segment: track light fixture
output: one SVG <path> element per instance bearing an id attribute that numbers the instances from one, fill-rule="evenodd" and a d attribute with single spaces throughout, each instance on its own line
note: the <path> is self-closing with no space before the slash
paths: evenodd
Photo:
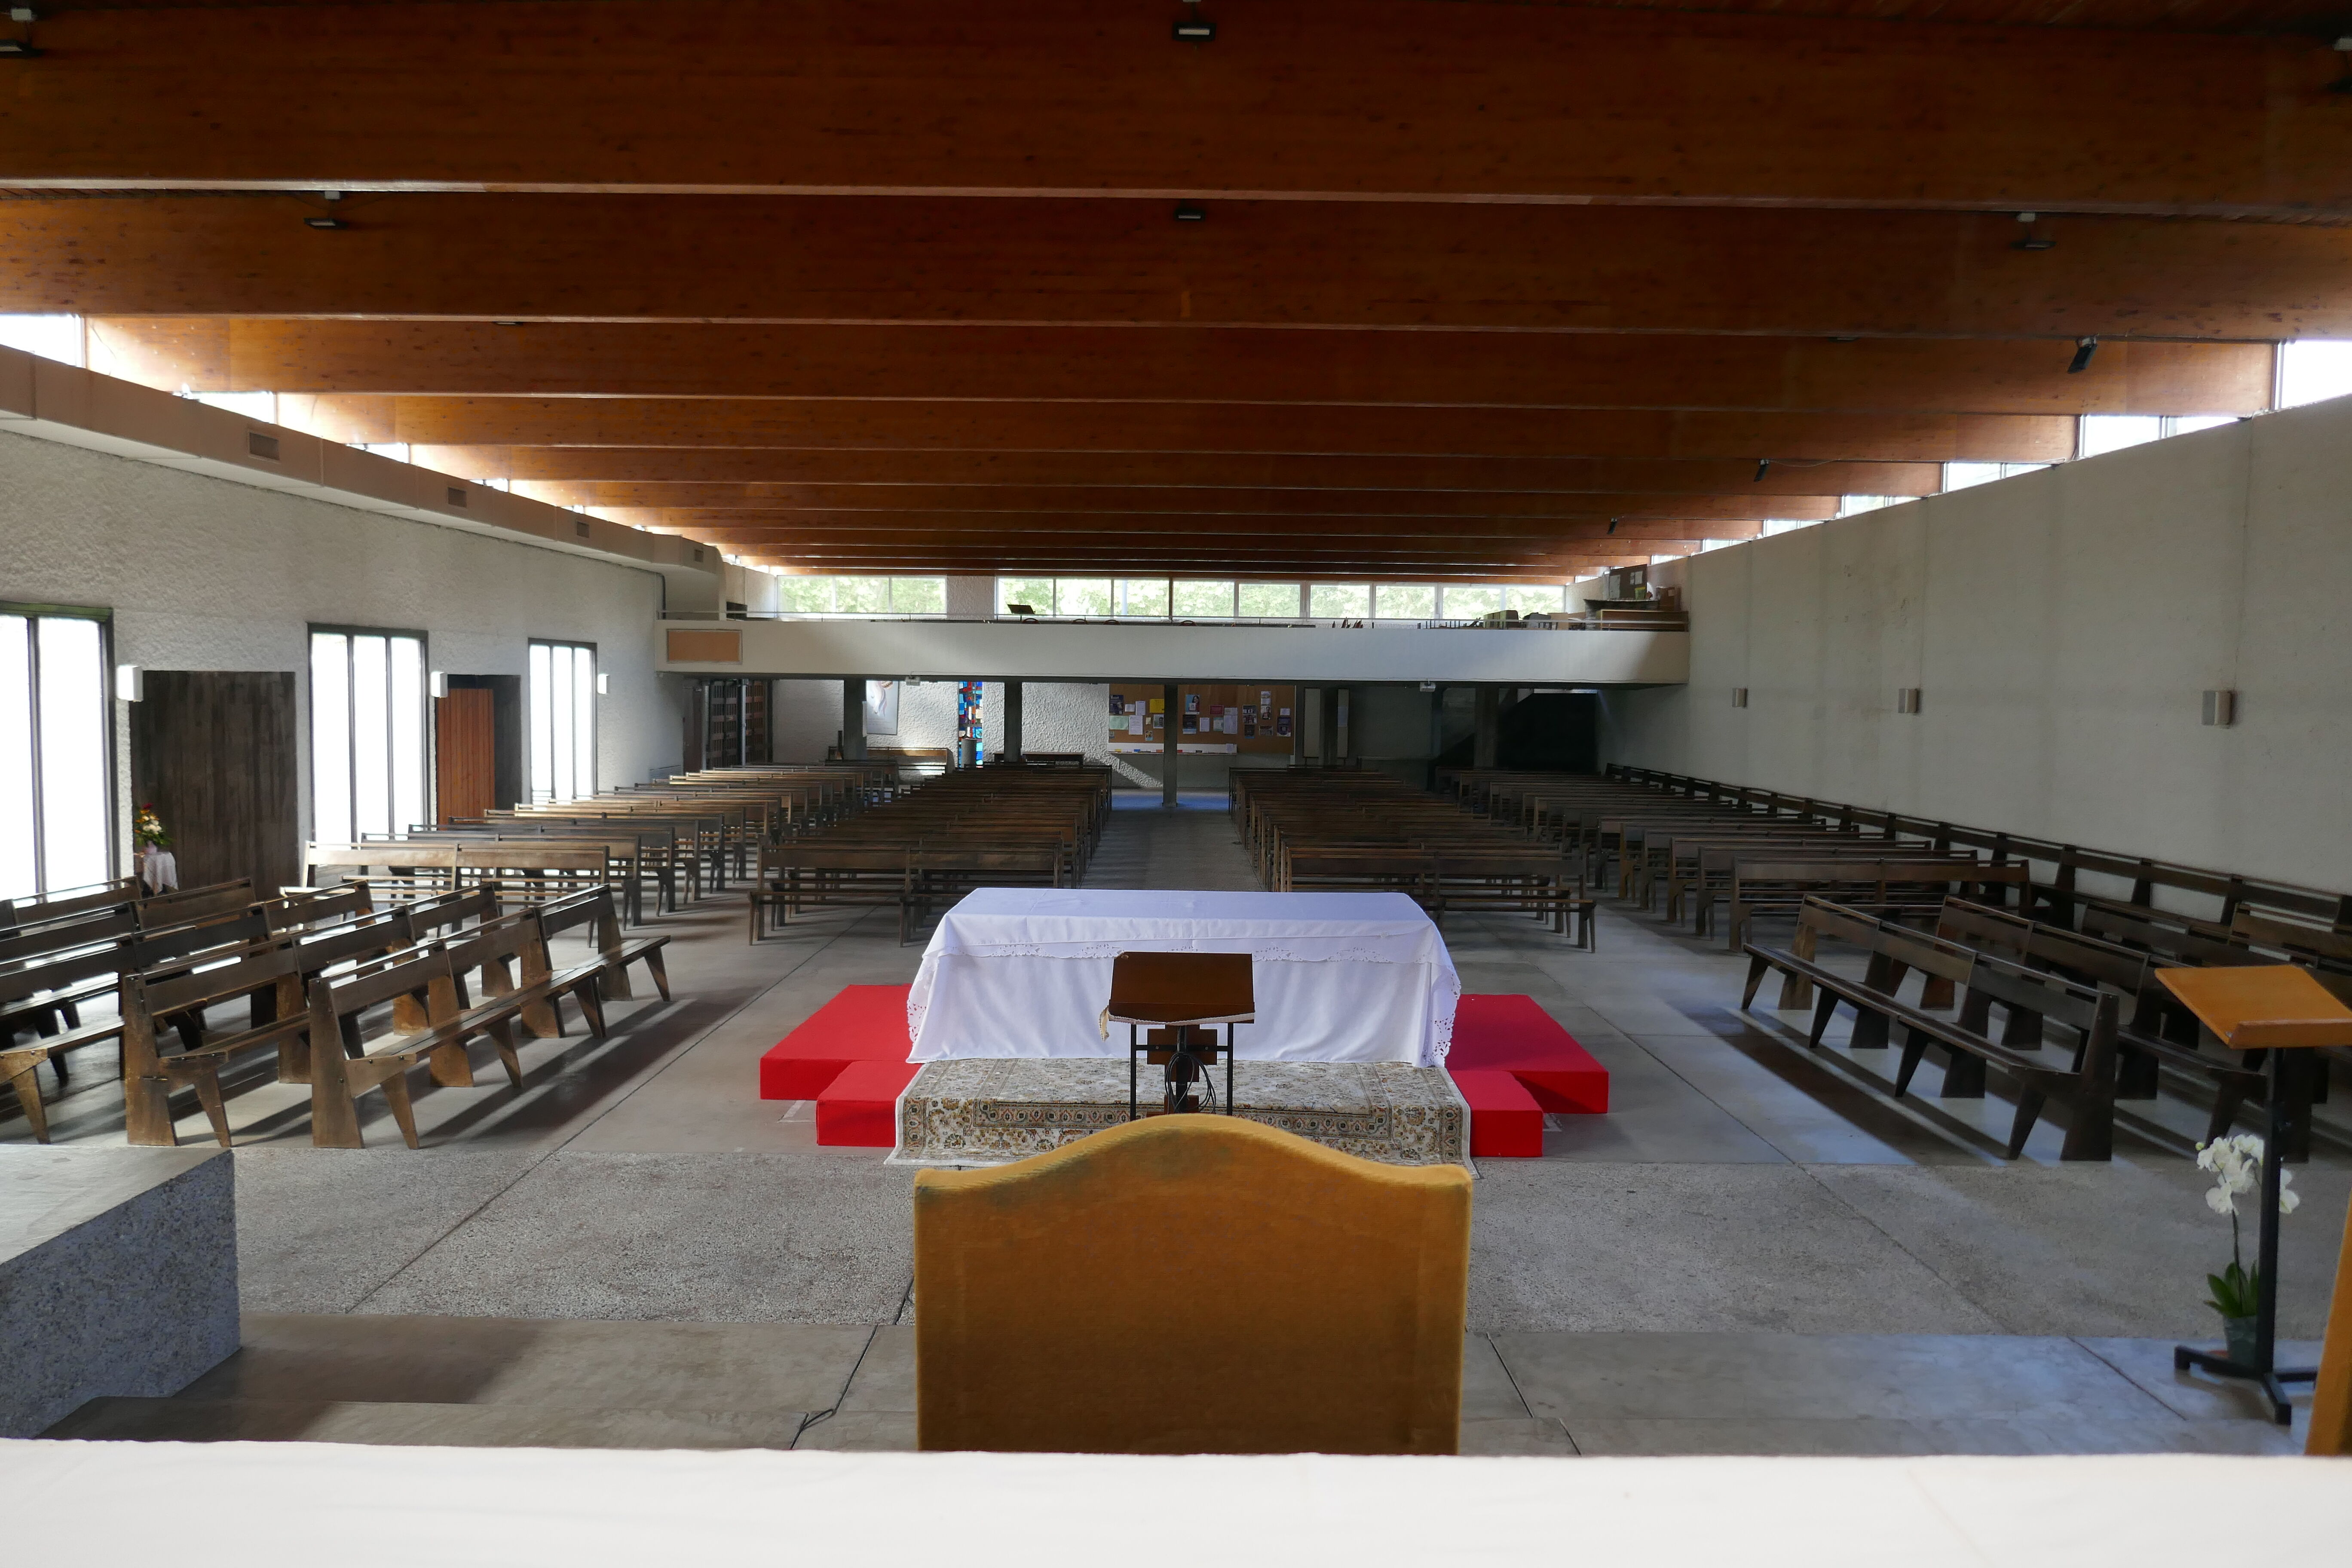
<path id="1" fill-rule="evenodd" d="M 1622 518 L 1618 517 L 1612 517 L 1605 531 L 1605 534 L 1613 535 Z"/>
<path id="2" fill-rule="evenodd" d="M 1179 202 L 1172 212 L 1174 220 L 1180 222 L 1201 222 L 1205 220 L 1206 213 L 1202 205 L 1191 202 Z"/>
<path id="3" fill-rule="evenodd" d="M 1771 459 L 1765 458 L 1759 460 L 1752 482 L 1761 483 L 1768 476 L 1771 464 Z"/>
<path id="4" fill-rule="evenodd" d="M 2075 352 L 2068 367 L 2068 374 L 2081 374 L 2089 367 L 2098 347 L 2098 338 L 2087 336 L 2078 340 Z"/>
<path id="5" fill-rule="evenodd" d="M 307 216 L 304 221 L 308 226 L 323 230 L 337 230 L 348 228 L 350 225 L 344 220 L 333 216 L 331 210 L 328 213 Z M 342 198 L 343 193 L 338 190 L 327 190 L 320 193 L 321 199 L 330 204 L 339 203 Z"/>
<path id="6" fill-rule="evenodd" d="M 1188 16 L 1173 24 L 1173 37 L 1176 41 L 1198 44 L 1205 44 L 1215 37 L 1215 23 L 1201 18 L 1198 8 L 1202 0 L 1186 0 Z"/>
<path id="7" fill-rule="evenodd" d="M 0 38 L 0 58 L 39 58 L 46 52 L 34 46 L 29 32 L 23 37 Z M 32 6 L 13 5 L 8 11 L 9 21 L 29 27 L 37 18 L 37 13 Z"/>
<path id="8" fill-rule="evenodd" d="M 2011 248 L 2021 251 L 2042 251 L 2055 247 L 2056 240 L 2032 232 L 2031 226 L 2038 221 L 2040 216 L 2036 211 L 2016 213 L 2017 223 L 2028 226 L 2028 233 L 2012 243 Z"/>
<path id="9" fill-rule="evenodd" d="M 2328 89 L 2332 93 L 2352 95 L 2352 68 L 2347 68 L 2347 74 L 2329 85 Z M 2332 45 L 2334 51 L 2352 58 L 2352 36 L 2336 37 Z"/>

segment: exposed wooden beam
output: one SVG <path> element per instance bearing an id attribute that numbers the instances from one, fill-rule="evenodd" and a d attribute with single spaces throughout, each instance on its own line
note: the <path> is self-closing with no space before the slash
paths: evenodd
<path id="1" fill-rule="evenodd" d="M 774 519 L 779 526 L 830 522 L 842 527 L 882 526 L 885 519 L 937 519 L 941 526 L 1083 529 L 1094 520 L 1181 519 L 1181 527 L 1200 527 L 1221 519 L 1233 528 L 1327 529 L 1344 521 L 1368 526 L 1421 527 L 1433 532 L 1487 527 L 1541 530 L 1566 519 L 1611 517 L 1754 518 L 1760 509 L 1755 494 L 1482 493 L 1473 492 L 1076 487 L 772 486 L 732 487 L 739 494 L 706 494 L 728 486 L 598 486 L 596 500 L 560 498 L 533 486 L 526 492 L 558 504 L 584 505 L 627 521 L 639 510 L 690 520 L 693 526 Z M 1774 497 L 1771 514 L 1791 520 L 1835 516 L 1837 495 Z"/>
<path id="2" fill-rule="evenodd" d="M 1576 457 L 1675 460 L 2057 461 L 2074 455 L 2075 422 L 2060 415 L 1795 414 L 1702 411 L 1320 407 L 1312 405 L 1139 404 L 1122 405 L 677 399 L 325 395 L 280 398 L 280 418 L 341 442 L 408 443 L 419 447 L 595 447 L 859 451 L 887 456 L 923 450 L 1545 458 Z"/>
<path id="3" fill-rule="evenodd" d="M 631 487 L 656 485 L 676 498 L 645 504 L 694 504 L 691 493 L 704 487 L 792 485 L 876 488 L 903 484 L 1034 487 L 1108 485 L 1567 494 L 1577 492 L 1917 495 L 1942 489 L 1942 466 L 1935 462 L 1779 463 L 1758 475 L 1754 459 L 1691 460 L 1337 456 L 1239 453 L 457 447 L 414 447 L 415 461 L 446 472 L 506 479 L 556 505 L 622 505 Z"/>
<path id="4" fill-rule="evenodd" d="M 2031 341 L 1832 340 L 1717 336 L 1168 329 L 551 324 L 513 328 L 475 323 L 106 318 L 91 321 L 91 340 L 120 373 L 157 386 L 314 393 L 1109 402 L 1118 401 L 1948 413 L 2252 413 L 2269 405 L 2273 353 L 2268 344 L 2128 342 L 2104 346 L 2084 374 L 2068 374 L 2072 344 Z"/>
<path id="5" fill-rule="evenodd" d="M 949 0 L 779 5 L 758 0 L 668 0 L 658 7 L 541 4 L 68 11 L 39 25 L 46 58 L 16 62 L 0 110 L 0 184 L 1112 195 L 1362 199 L 1690 202 L 2298 214 L 2352 210 L 2352 120 L 2326 87 L 2343 72 L 2326 38 L 2187 37 L 1462 3 L 1437 9 L 1408 0 L 1300 0 L 1234 11 L 1207 47 L 1171 43 L 1167 7 L 1036 0 L 1013 15 Z"/>
<path id="6" fill-rule="evenodd" d="M 287 195 L 0 202 L 0 310 L 93 314 L 826 322 L 1266 325 L 1782 334 L 2238 338 L 2352 335 L 2352 226 L 2100 216 L 2052 217 L 2021 228 L 2011 214 L 1465 205 L 1442 216 L 1400 204 L 1222 203 L 1206 223 L 1173 224 L 1163 203 L 958 199 L 657 197 L 386 194 L 349 198 L 335 210 L 350 227 L 322 234 L 300 221 L 316 210 Z M 2053 248 L 2014 249 L 2029 233 Z"/>

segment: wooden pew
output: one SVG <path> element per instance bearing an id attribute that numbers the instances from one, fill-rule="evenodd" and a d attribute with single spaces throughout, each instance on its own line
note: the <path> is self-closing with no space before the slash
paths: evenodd
<path id="1" fill-rule="evenodd" d="M 1746 1011 L 1766 974 L 1776 970 L 1820 991 L 1809 1043 L 1817 1047 L 1838 1003 L 1854 1005 L 1859 1017 L 1876 1017 L 1875 1044 L 1885 1045 L 1885 1028 L 1899 1024 L 1906 1036 L 1894 1092 L 1900 1099 L 1930 1043 L 1951 1053 L 1945 1094 L 1954 1098 L 1981 1098 L 1986 1067 L 2000 1068 L 2012 1082 L 2017 1107 L 2007 1145 L 2008 1158 L 2018 1159 L 2036 1121 L 2052 1100 L 2065 1111 L 2062 1160 L 2103 1160 L 2112 1158 L 2116 1054 L 2120 1000 L 2115 994 L 2082 985 L 1815 897 L 1806 899 L 1799 914 L 1801 932 L 1848 942 L 1870 954 L 1870 968 L 1860 980 L 1848 978 L 1792 950 L 1746 943 L 1750 967 L 1740 1006 Z M 1900 1000 L 1894 989 L 1903 969 L 1948 979 L 1963 993 L 1959 1017 L 1948 1019 Z M 2041 1020 L 2074 1029 L 2081 1038 L 2071 1066 L 2062 1068 L 2043 1059 L 2039 1051 Z M 1990 1038 L 1989 1010 L 1995 1005 L 2036 1019 L 2033 1045 Z M 1872 1045 L 1857 1025 L 1857 1049 Z"/>
<path id="2" fill-rule="evenodd" d="M 1797 910 L 1824 895 L 1874 913 L 1934 914 L 1952 889 L 2021 885 L 2029 879 L 2028 868 L 1955 860 L 1818 858 L 1737 859 L 1733 867 L 1726 921 L 1730 950 L 1741 951 L 1754 919 L 1759 914 Z"/>

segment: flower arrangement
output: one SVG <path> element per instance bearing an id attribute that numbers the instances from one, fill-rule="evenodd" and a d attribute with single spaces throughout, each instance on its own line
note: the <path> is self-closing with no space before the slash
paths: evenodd
<path id="1" fill-rule="evenodd" d="M 2197 1167 L 2215 1174 L 2216 1184 L 2205 1193 L 2206 1205 L 2216 1214 L 2229 1215 L 2232 1229 L 2232 1260 L 2224 1273 L 2208 1276 L 2210 1295 L 2207 1304 L 2223 1319 L 2232 1359 L 2246 1360 L 2251 1352 L 2242 1354 L 2241 1339 L 2251 1344 L 2251 1325 L 2259 1310 L 2260 1271 L 2246 1269 L 2242 1263 L 2237 1199 L 2258 1191 L 2265 1145 L 2263 1138 L 2248 1132 L 2198 1144 Z M 2281 1169 L 2278 1212 L 2290 1215 L 2299 1205 L 2300 1195 L 2291 1189 L 2292 1173 Z"/>
<path id="2" fill-rule="evenodd" d="M 144 804 L 138 807 L 134 819 L 134 837 L 140 847 L 171 847 L 171 838 L 152 804 Z"/>

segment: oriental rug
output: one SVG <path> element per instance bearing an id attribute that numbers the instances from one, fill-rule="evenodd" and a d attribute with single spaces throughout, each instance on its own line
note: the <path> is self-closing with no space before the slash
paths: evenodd
<path id="1" fill-rule="evenodd" d="M 965 1058 L 924 1064 L 899 1100 L 894 1163 L 970 1166 L 1003 1163 L 1043 1152 L 1128 1120 L 1129 1079 L 1126 1058 Z M 1444 1070 L 1391 1063 L 1255 1062 L 1244 1059 L 1235 1065 L 1234 1094 L 1238 1114 L 1363 1158 L 1395 1164 L 1468 1163 L 1468 1107 Z M 1157 1114 L 1160 1071 L 1146 1066 L 1139 1077 L 1143 1111 Z"/>

